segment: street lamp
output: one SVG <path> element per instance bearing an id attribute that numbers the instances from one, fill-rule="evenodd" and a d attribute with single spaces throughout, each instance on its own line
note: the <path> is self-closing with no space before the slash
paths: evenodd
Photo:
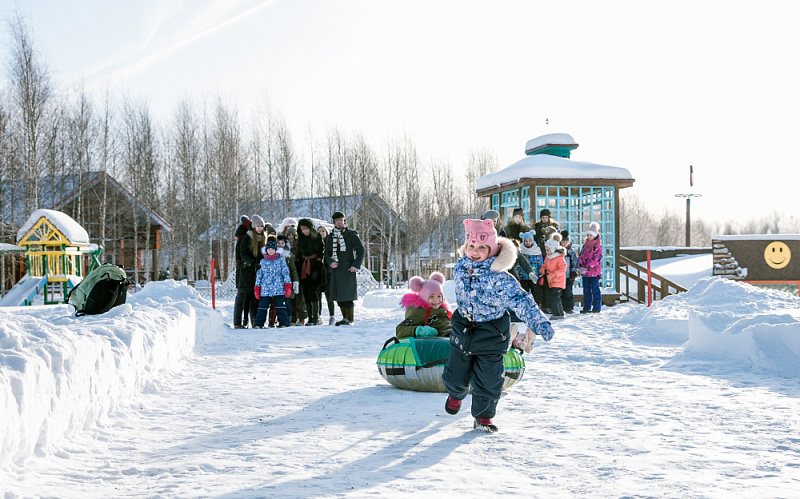
<path id="1" fill-rule="evenodd" d="M 691 244 L 691 227 L 690 202 L 692 198 L 698 198 L 702 196 L 701 194 L 693 193 L 687 194 L 675 194 L 675 197 L 686 198 L 686 218 L 685 241 L 685 246 L 690 248 Z"/>

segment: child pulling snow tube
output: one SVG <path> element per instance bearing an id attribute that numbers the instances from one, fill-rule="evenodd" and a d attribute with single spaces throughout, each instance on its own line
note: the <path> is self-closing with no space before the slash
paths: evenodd
<path id="1" fill-rule="evenodd" d="M 440 337 L 430 338 L 416 338 L 412 337 L 400 339 L 394 337 L 387 340 L 377 358 L 377 367 L 382 377 L 396 388 L 427 392 L 447 392 L 442 379 L 443 369 L 448 364 L 450 349 L 449 338 Z M 525 370 L 525 362 L 521 353 L 513 347 L 504 357 L 504 381 L 503 390 L 507 390 L 521 380 Z"/>

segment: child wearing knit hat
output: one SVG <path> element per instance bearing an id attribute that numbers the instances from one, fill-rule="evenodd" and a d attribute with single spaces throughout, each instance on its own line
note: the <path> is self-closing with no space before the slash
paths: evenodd
<path id="1" fill-rule="evenodd" d="M 455 414 L 460 410 L 462 400 L 472 391 L 471 411 L 476 429 L 486 432 L 496 432 L 497 428 L 492 421 L 501 395 L 504 369 L 503 357 L 512 344 L 509 310 L 513 311 L 532 331 L 549 341 L 554 334 L 549 322 L 539 309 L 530 294 L 524 291 L 508 270 L 516 263 L 517 251 L 512 241 L 498 236 L 491 220 L 465 220 L 465 243 L 459 251 L 460 257 L 453 270 L 458 307 L 451 317 L 450 355 L 442 378 L 449 394 L 445 404 L 446 413 Z"/>
<path id="2" fill-rule="evenodd" d="M 542 273 L 545 277 L 549 286 L 548 293 L 549 303 L 553 314 L 550 318 L 550 320 L 564 319 L 564 311 L 561 296 L 566 284 L 566 278 L 568 266 L 565 259 L 566 249 L 559 245 L 562 237 L 559 233 L 555 233 L 546 241 L 545 246 L 547 255 L 544 260 L 542 268 Z"/>
<path id="3" fill-rule="evenodd" d="M 405 320 L 396 326 L 396 338 L 414 337 L 419 338 L 440 337 L 449 336 L 452 328 L 450 320 L 452 314 L 449 306 L 444 299 L 442 289 L 445 279 L 444 275 L 438 272 L 433 272 L 427 281 L 418 276 L 412 277 L 409 281 L 409 287 L 411 291 L 403 296 L 400 304 L 406 308 Z"/>
<path id="4" fill-rule="evenodd" d="M 286 307 L 286 299 L 292 295 L 292 283 L 288 266 L 285 260 L 277 251 L 277 238 L 269 236 L 266 241 L 263 257 L 260 262 L 260 267 L 257 272 L 254 290 L 256 299 L 259 300 L 258 311 L 254 325 L 255 328 L 263 328 L 268 316 L 270 305 L 274 303 L 277 313 L 279 327 L 289 327 L 289 318 Z"/>
<path id="5" fill-rule="evenodd" d="M 538 306 L 541 308 L 543 303 L 542 288 L 538 283 L 540 276 L 540 271 L 543 264 L 543 256 L 540 248 L 535 242 L 535 232 L 531 230 L 520 235 L 523 241 L 520 247 L 520 252 L 526 259 L 534 271 L 530 274 L 522 274 L 520 282 L 521 286 L 527 291 L 531 293 Z"/>

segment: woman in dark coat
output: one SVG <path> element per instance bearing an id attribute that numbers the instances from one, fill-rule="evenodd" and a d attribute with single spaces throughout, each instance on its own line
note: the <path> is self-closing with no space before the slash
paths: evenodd
<path id="1" fill-rule="evenodd" d="M 306 306 L 308 317 L 307 325 L 318 325 L 321 306 L 321 286 L 324 282 L 324 273 L 323 262 L 324 245 L 321 237 L 317 232 L 311 220 L 304 218 L 298 221 L 298 231 L 295 250 L 296 264 L 300 277 L 300 285 Z"/>
<path id="2" fill-rule="evenodd" d="M 251 305 L 249 298 L 249 294 L 239 289 L 243 262 L 239 254 L 242 243 L 242 238 L 246 235 L 251 223 L 250 217 L 245 216 L 240 217 L 241 224 L 236 230 L 235 234 L 237 241 L 235 247 L 235 280 L 236 288 L 238 292 L 235 298 L 233 324 L 234 328 L 238 329 L 247 327 L 249 320 L 249 312 Z"/>
<path id="3" fill-rule="evenodd" d="M 256 300 L 254 290 L 256 279 L 256 274 L 259 267 L 259 262 L 262 257 L 260 249 L 266 244 L 266 238 L 264 232 L 265 225 L 263 220 L 259 215 L 254 215 L 251 219 L 250 229 L 247 234 L 243 235 L 236 247 L 236 257 L 242 261 L 241 272 L 237 277 L 237 288 L 239 292 L 246 294 L 245 301 L 249 301 L 250 305 L 249 309 L 250 323 L 254 325 L 258 307 L 258 300 Z"/>
<path id="4" fill-rule="evenodd" d="M 323 276 L 323 281 L 320 288 L 321 292 L 325 292 L 325 297 L 329 313 L 329 325 L 334 325 L 335 319 L 335 304 L 330 295 L 330 267 L 326 264 L 323 263 L 323 267 L 324 271 Z M 317 228 L 317 230 L 321 237 L 324 246 L 327 244 L 328 230 L 325 225 L 320 224 Z"/>

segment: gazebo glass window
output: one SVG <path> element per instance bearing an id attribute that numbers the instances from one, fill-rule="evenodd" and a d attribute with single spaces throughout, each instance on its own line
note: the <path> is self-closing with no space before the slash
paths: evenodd
<path id="1" fill-rule="evenodd" d="M 521 202 L 521 208 L 523 209 L 524 217 L 526 224 L 531 225 L 530 204 L 529 187 L 521 187 L 521 192 L 520 196 Z"/>
<path id="2" fill-rule="evenodd" d="M 576 253 L 578 253 L 583 240 L 583 236 L 590 223 L 596 220 L 600 225 L 600 233 L 604 252 L 603 271 L 601 277 L 601 287 L 616 288 L 616 273 L 615 264 L 616 246 L 615 235 L 616 231 L 614 219 L 616 201 L 613 187 L 595 186 L 538 186 L 536 190 L 536 195 L 535 199 L 537 216 L 542 209 L 546 208 L 550 210 L 552 219 L 558 222 L 562 230 L 568 230 Z"/>

